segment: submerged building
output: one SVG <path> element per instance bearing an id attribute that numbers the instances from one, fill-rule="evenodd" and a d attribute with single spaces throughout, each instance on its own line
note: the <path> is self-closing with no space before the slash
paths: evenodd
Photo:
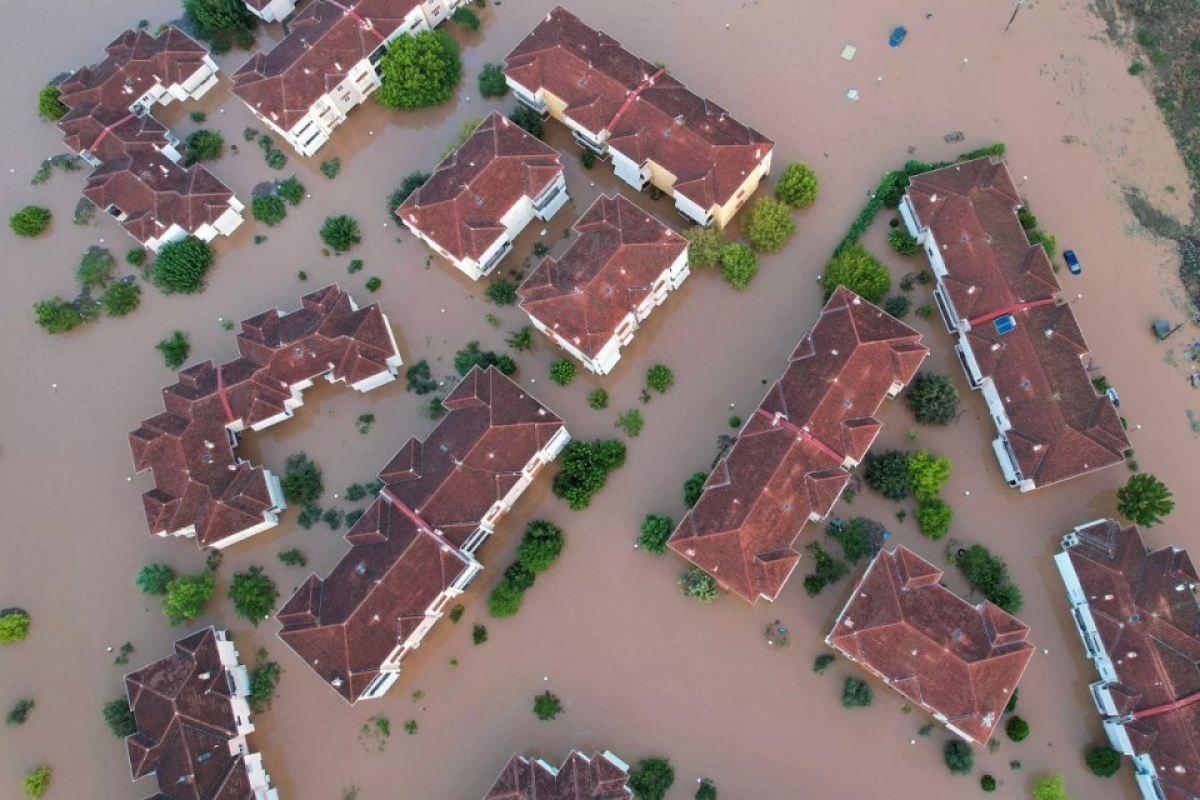
<path id="1" fill-rule="evenodd" d="M 483 800 L 630 800 L 634 796 L 628 785 L 630 767 L 610 751 L 594 754 L 590 758 L 579 751 L 571 751 L 561 767 L 556 768 L 542 759 L 533 759 L 517 754 L 513 755 Z"/>

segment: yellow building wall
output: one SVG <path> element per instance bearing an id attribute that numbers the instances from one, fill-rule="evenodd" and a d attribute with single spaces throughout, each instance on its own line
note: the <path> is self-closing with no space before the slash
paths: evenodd
<path id="1" fill-rule="evenodd" d="M 729 223 L 757 188 L 763 176 L 760 171 L 757 167 L 748 177 L 724 206 L 713 206 L 713 219 L 715 224 L 722 229 Z M 765 172 L 769 173 L 772 154 L 768 154 L 764 162 Z"/>

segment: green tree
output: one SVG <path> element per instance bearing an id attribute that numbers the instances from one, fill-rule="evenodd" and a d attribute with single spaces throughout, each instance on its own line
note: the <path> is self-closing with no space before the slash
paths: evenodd
<path id="1" fill-rule="evenodd" d="M 111 281 L 116 267 L 116 261 L 109 250 L 100 247 L 92 246 L 85 251 L 76 270 L 76 281 L 84 291 L 101 288 Z"/>
<path id="2" fill-rule="evenodd" d="M 193 236 L 188 236 L 183 239 L 166 244 L 160 249 L 152 267 L 151 277 L 153 282 L 164 294 L 183 293 L 187 294 L 201 292 L 205 287 L 205 276 L 213 261 L 213 253 L 208 244 Z"/>
<path id="3" fill-rule="evenodd" d="M 504 96 L 509 90 L 500 64 L 488 63 L 482 69 L 479 75 L 478 82 L 481 96 L 487 98 Z"/>
<path id="4" fill-rule="evenodd" d="M 1031 244 L 1036 245 L 1041 243 L 1048 257 L 1052 260 L 1057 252 L 1057 241 L 1055 235 L 1036 229 L 1027 231 L 1028 238 Z"/>
<path id="5" fill-rule="evenodd" d="M 838 286 L 844 286 L 871 303 L 879 303 L 887 294 L 891 286 L 891 278 L 887 269 L 878 259 L 862 246 L 858 244 L 852 244 L 840 249 L 826 265 L 821 280 L 822 285 L 829 297 Z"/>
<path id="6" fill-rule="evenodd" d="M 498 306 L 507 306 L 515 304 L 518 299 L 516 284 L 501 278 L 490 283 L 485 291 L 486 296 L 494 303 Z"/>
<path id="7" fill-rule="evenodd" d="M 959 394 L 951 378 L 944 374 L 920 372 L 912 381 L 905 394 L 909 406 L 918 422 L 930 424 L 945 425 L 955 419 L 959 401 Z"/>
<path id="8" fill-rule="evenodd" d="M 50 223 L 52 216 L 48 209 L 30 205 L 23 208 L 12 215 L 9 220 L 10 229 L 18 236 L 27 237 L 35 237 L 41 234 Z"/>
<path id="9" fill-rule="evenodd" d="M 229 595 L 237 614 L 250 622 L 256 627 L 263 618 L 269 616 L 279 596 L 279 592 L 274 582 L 263 571 L 260 566 L 251 566 L 245 571 L 234 573 L 229 590 Z"/>
<path id="10" fill-rule="evenodd" d="M 1066 791 L 1065 780 L 1061 774 L 1054 774 L 1038 779 L 1033 785 L 1033 800 L 1070 800 Z"/>
<path id="11" fill-rule="evenodd" d="M 765 196 L 759 198 L 751 207 L 746 225 L 746 232 L 754 249 L 763 252 L 773 252 L 779 250 L 795 232 L 795 223 L 791 216 L 791 207 L 786 203 Z"/>
<path id="12" fill-rule="evenodd" d="M 144 248 L 140 247 L 135 247 L 128 250 L 125 256 L 126 263 L 132 266 L 140 266 L 146 261 L 146 252 Z"/>
<path id="13" fill-rule="evenodd" d="M 38 112 L 41 116 L 51 121 L 56 121 L 64 117 L 70 109 L 60 101 L 61 91 L 57 86 L 47 85 L 39 91 L 37 104 Z"/>
<path id="14" fill-rule="evenodd" d="M 550 379 L 561 386 L 568 386 L 575 378 L 577 374 L 577 369 L 574 363 L 566 358 L 560 358 L 551 365 L 550 372 Z"/>
<path id="15" fill-rule="evenodd" d="M 997 781 L 991 774 L 986 774 L 981 776 L 980 783 L 981 790 L 985 792 L 993 792 L 997 787 Z"/>
<path id="16" fill-rule="evenodd" d="M 823 653 L 814 658 L 813 672 L 819 674 L 823 674 L 826 669 L 836 661 L 836 657 L 832 654 L 827 653 Z"/>
<path id="17" fill-rule="evenodd" d="M 1172 493 L 1162 481 L 1148 473 L 1139 473 L 1130 477 L 1126 484 L 1117 490 L 1118 513 L 1137 524 L 1149 527 L 1159 523 L 1172 512 L 1175 505 Z"/>
<path id="18" fill-rule="evenodd" d="M 349 250 L 361 242 L 362 237 L 357 220 L 347 215 L 340 215 L 327 217 L 320 231 L 320 236 L 323 242 L 336 253 L 341 253 Z M 400 38 L 406 38 L 407 34 Z"/>
<path id="19" fill-rule="evenodd" d="M 460 376 L 466 376 L 472 368 L 479 366 L 482 370 L 494 365 L 502 374 L 511 375 L 516 371 L 517 366 L 514 360 L 506 354 L 498 354 L 492 351 L 481 351 L 478 341 L 472 341 L 464 348 L 456 352 L 454 361 L 456 370 Z"/>
<path id="20" fill-rule="evenodd" d="M 713 224 L 712 226 L 692 226 L 681 233 L 689 242 L 688 255 L 689 267 L 709 267 L 718 265 L 721 261 L 722 252 L 728 243 L 723 231 Z"/>
<path id="21" fill-rule="evenodd" d="M 523 592 L 517 585 L 506 579 L 502 579 L 491 592 L 488 598 L 488 614 L 494 618 L 503 618 L 515 615 L 520 608 Z"/>
<path id="22" fill-rule="evenodd" d="M 695 472 L 684 481 L 683 491 L 684 501 L 688 508 L 694 507 L 701 497 L 708 475 L 703 472 Z"/>
<path id="23" fill-rule="evenodd" d="M 281 675 L 282 670 L 276 662 L 269 660 L 267 650 L 260 648 L 256 654 L 255 663 L 250 675 L 250 693 L 246 698 L 252 714 L 258 714 L 263 713 L 270 709 Z"/>
<path id="24" fill-rule="evenodd" d="M 533 326 L 527 325 L 519 329 L 510 333 L 506 341 L 509 347 L 518 352 L 525 352 L 531 350 L 534 345 L 534 330 Z"/>
<path id="25" fill-rule="evenodd" d="M 488 633 L 486 627 L 481 624 L 474 624 L 472 631 L 472 641 L 477 646 L 487 642 L 488 638 Z"/>
<path id="26" fill-rule="evenodd" d="M 719 588 L 716 579 L 698 567 L 694 566 L 681 573 L 678 583 L 681 596 L 694 598 L 706 604 L 714 601 L 719 595 Z"/>
<path id="27" fill-rule="evenodd" d="M 460 7 L 453 12 L 450 17 L 451 21 L 469 28 L 473 32 L 478 31 L 481 24 L 479 17 L 471 10 L 465 7 Z"/>
<path id="28" fill-rule="evenodd" d="M 253 198 L 251 206 L 252 217 L 260 222 L 272 227 L 283 221 L 287 215 L 286 205 L 280 197 L 273 195 L 264 195 Z"/>
<path id="29" fill-rule="evenodd" d="M 571 510 L 581 510 L 588 507 L 593 496 L 604 487 L 609 473 L 623 466 L 626 456 L 626 447 L 620 440 L 573 441 L 566 445 L 559 459 L 561 469 L 554 479 L 552 489 L 555 495 L 566 500 Z"/>
<path id="30" fill-rule="evenodd" d="M 836 528 L 831 524 L 827 529 L 827 534 L 839 542 L 842 548 L 844 561 L 854 565 L 861 559 L 870 555 L 872 547 L 868 521 L 862 518 L 854 518 L 847 524 Z"/>
<path id="31" fill-rule="evenodd" d="M 844 708 L 849 709 L 857 707 L 869 707 L 873 701 L 873 692 L 868 683 L 856 678 L 848 677 L 844 679 L 843 689 L 842 704 Z"/>
<path id="32" fill-rule="evenodd" d="M 739 243 L 725 245 L 721 250 L 720 260 L 722 276 L 727 282 L 740 291 L 744 291 L 757 272 L 757 255 L 748 247 Z"/>
<path id="33" fill-rule="evenodd" d="M 119 738 L 125 738 L 137 732 L 137 726 L 135 718 L 127 698 L 120 697 L 103 704 L 103 714 L 104 720 L 112 733 Z"/>
<path id="34" fill-rule="evenodd" d="M 637 541 L 640 546 L 648 552 L 655 555 L 660 555 L 667 552 L 667 543 L 674 529 L 674 521 L 668 516 L 647 514 L 641 526 L 640 535 Z"/>
<path id="35" fill-rule="evenodd" d="M 674 782 L 675 778 L 674 768 L 667 759 L 661 758 L 641 759 L 637 765 L 630 773 L 629 785 L 634 795 L 637 800 L 662 800 Z"/>
<path id="36" fill-rule="evenodd" d="M 430 177 L 429 173 L 418 172 L 411 173 L 405 177 L 399 187 L 390 194 L 388 200 L 388 212 L 393 213 L 415 191 L 421 187 Z"/>
<path id="37" fill-rule="evenodd" d="M 718 794 L 716 786 L 708 779 L 702 779 L 700 784 L 695 794 L 695 800 L 717 800 Z"/>
<path id="38" fill-rule="evenodd" d="M 32 800 L 37 800 L 42 797 L 49 785 L 51 776 L 51 767 L 44 765 L 38 767 L 26 774 L 22 780 L 22 788 L 28 797 Z"/>
<path id="39" fill-rule="evenodd" d="M 280 562 L 287 566 L 292 566 L 305 567 L 307 564 L 307 559 L 304 553 L 298 549 L 290 549 L 288 550 L 279 552 L 277 556 Z"/>
<path id="40" fill-rule="evenodd" d="M 227 52 L 233 44 L 243 48 L 251 47 L 254 43 L 253 33 L 257 20 L 241 0 L 183 0 L 185 16 L 198 37 L 210 43 L 216 53 Z"/>
<path id="41" fill-rule="evenodd" d="M 1110 746 L 1104 745 L 1098 745 L 1090 748 L 1086 755 L 1086 763 L 1092 773 L 1097 776 L 1107 778 L 1113 776 L 1121 767 L 1121 754 Z"/>
<path id="42" fill-rule="evenodd" d="M 301 182 L 294 175 L 278 183 L 276 190 L 276 194 L 290 205 L 297 206 L 302 202 L 305 197 L 305 188 Z"/>
<path id="43" fill-rule="evenodd" d="M 897 319 L 901 319 L 905 317 L 911 308 L 911 301 L 906 295 L 897 295 L 887 298 L 883 305 L 884 311 Z"/>
<path id="44" fill-rule="evenodd" d="M 27 638 L 31 625 L 31 618 L 29 614 L 19 609 L 8 609 L 0 613 L 0 645 L 5 645 L 22 641 Z"/>
<path id="45" fill-rule="evenodd" d="M 910 257 L 915 256 L 919 249 L 919 245 L 916 239 L 905 229 L 901 227 L 897 227 L 892 229 L 889 233 L 888 238 L 888 243 L 892 250 L 898 254 L 905 257 Z"/>
<path id="46" fill-rule="evenodd" d="M 536 581 L 536 574 L 522 564 L 518 562 L 509 565 L 506 569 L 503 575 L 503 580 L 522 593 L 526 591 L 532 587 Z"/>
<path id="47" fill-rule="evenodd" d="M 151 595 L 167 595 L 169 584 L 177 577 L 174 569 L 166 564 L 154 563 L 143 565 L 137 574 L 135 582 L 141 593 Z"/>
<path id="48" fill-rule="evenodd" d="M 372 293 L 376 292 L 382 285 L 382 280 L 378 277 L 372 275 L 365 283 L 365 288 Z"/>
<path id="49" fill-rule="evenodd" d="M 461 76 L 462 67 L 457 43 L 444 31 L 434 30 L 401 35 L 390 44 L 379 65 L 382 76 L 382 84 L 375 94 L 377 102 L 385 108 L 409 110 L 437 105 L 448 101 Z"/>
<path id="50" fill-rule="evenodd" d="M 137 308 L 140 302 L 141 288 L 135 283 L 123 279 L 108 286 L 99 298 L 99 303 L 108 315 L 112 317 L 122 317 L 130 313 Z"/>
<path id="51" fill-rule="evenodd" d="M 173 370 L 179 369 L 187 360 L 190 353 L 190 344 L 186 333 L 176 330 L 168 337 L 158 343 L 154 346 L 162 355 L 167 368 Z"/>
<path id="52" fill-rule="evenodd" d="M 919 501 L 927 501 L 937 498 L 942 486 L 950 477 L 952 466 L 950 461 L 947 457 L 931 455 L 928 450 L 923 449 L 909 455 L 908 462 L 912 494 Z"/>
<path id="53" fill-rule="evenodd" d="M 23 725 L 28 719 L 29 715 L 35 706 L 35 702 L 29 698 L 22 698 L 13 704 L 6 714 L 5 719 L 5 725 Z"/>
<path id="54" fill-rule="evenodd" d="M 320 498 L 324 489 L 322 471 L 315 462 L 309 459 L 304 452 L 291 455 L 285 463 L 285 470 L 282 482 L 282 488 L 285 498 L 289 505 L 300 507 L 312 505 Z"/>
<path id="55" fill-rule="evenodd" d="M 609 396 L 606 390 L 602 388 L 597 388 L 588 394 L 588 406 L 594 410 L 602 410 L 608 407 L 609 403 Z"/>
<path id="56" fill-rule="evenodd" d="M 792 162 L 785 170 L 775 188 L 775 195 L 783 202 L 794 208 L 806 207 L 815 201 L 818 190 L 818 180 L 816 174 L 807 164 L 800 162 Z"/>
<path id="57" fill-rule="evenodd" d="M 615 425 L 631 437 L 637 437 L 643 429 L 644 423 L 644 418 L 640 411 L 633 409 L 621 412 L 618 416 Z"/>
<path id="58" fill-rule="evenodd" d="M 656 364 L 648 369 L 646 377 L 646 383 L 647 387 L 660 393 L 664 393 L 674 385 L 674 375 L 671 369 L 662 364 Z"/>
<path id="59" fill-rule="evenodd" d="M 70 331 L 87 320 L 77 304 L 63 300 L 60 296 L 56 296 L 50 300 L 37 301 L 34 305 L 36 323 L 48 333 L 53 334 Z"/>
<path id="60" fill-rule="evenodd" d="M 1008 719 L 1005 727 L 1005 731 L 1008 738 L 1014 742 L 1020 742 L 1029 737 L 1031 731 L 1029 723 L 1019 716 L 1013 716 Z"/>
<path id="61" fill-rule="evenodd" d="M 550 692 L 547 691 L 535 696 L 533 709 L 535 714 L 539 720 L 546 721 L 555 719 L 559 714 L 563 712 L 563 707 L 559 698 Z"/>
<path id="62" fill-rule="evenodd" d="M 207 571 L 196 574 L 188 574 L 180 575 L 168 584 L 167 594 L 162 601 L 162 612 L 173 627 L 186 621 L 190 622 L 201 614 L 208 600 L 215 590 L 216 582 L 213 573 Z"/>
<path id="63" fill-rule="evenodd" d="M 559 555 L 564 547 L 565 541 L 561 528 L 545 520 L 534 520 L 527 525 L 523 539 L 517 550 L 517 562 L 533 573 L 545 571 Z"/>
<path id="64" fill-rule="evenodd" d="M 973 770 L 974 762 L 974 754 L 970 744 L 960 739 L 955 739 L 946 742 L 943 752 L 944 762 L 951 773 L 957 775 L 967 775 Z"/>
<path id="65" fill-rule="evenodd" d="M 188 136 L 185 143 L 186 153 L 185 165 L 189 166 L 196 163 L 214 161 L 220 159 L 224 151 L 224 141 L 222 136 L 218 131 L 202 129 L 193 132 Z"/>
<path id="66" fill-rule="evenodd" d="M 509 119 L 516 125 L 540 140 L 544 134 L 544 120 L 540 114 L 522 105 L 518 104 L 509 115 Z"/>
<path id="67" fill-rule="evenodd" d="M 957 556 L 956 563 L 972 588 L 981 592 L 986 599 L 1009 613 L 1016 614 L 1022 606 L 1021 592 L 1010 581 L 1009 573 L 1005 562 L 982 545 L 973 545 Z M 1015 710 L 1015 694 L 1013 699 L 1006 711 Z"/>
<path id="68" fill-rule="evenodd" d="M 940 539 L 948 532 L 953 516 L 953 510 L 947 503 L 939 498 L 934 498 L 929 500 L 922 500 L 918 504 L 915 514 L 920 529 L 922 533 L 932 539 Z"/>
<path id="69" fill-rule="evenodd" d="M 893 450 L 878 455 L 872 454 L 867 457 L 864 475 L 864 479 L 869 487 L 889 500 L 900 501 L 908 497 L 912 487 L 909 453 Z"/>

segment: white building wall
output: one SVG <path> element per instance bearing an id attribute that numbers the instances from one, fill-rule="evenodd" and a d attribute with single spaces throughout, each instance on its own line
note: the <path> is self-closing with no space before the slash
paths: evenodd
<path id="1" fill-rule="evenodd" d="M 273 22 L 279 22 L 283 20 L 294 12 L 296 5 L 295 0 L 273 0 L 261 9 L 256 8 L 248 3 L 247 6 L 251 13 L 268 23 Z"/>
<path id="2" fill-rule="evenodd" d="M 641 164 L 634 161 L 615 148 L 609 147 L 608 151 L 616 176 L 636 189 L 640 191 L 646 186 L 650 176 L 649 170 Z"/>
<path id="3" fill-rule="evenodd" d="M 697 224 L 702 225 L 708 225 L 714 220 L 710 209 L 704 209 L 679 192 L 675 191 L 674 197 L 677 210 L 685 217 Z"/>

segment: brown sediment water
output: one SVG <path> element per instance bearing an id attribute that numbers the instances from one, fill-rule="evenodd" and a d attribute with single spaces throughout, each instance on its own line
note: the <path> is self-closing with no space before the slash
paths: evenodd
<path id="1" fill-rule="evenodd" d="M 632 549 L 638 525 L 647 511 L 682 516 L 682 479 L 710 466 L 729 414 L 748 414 L 821 307 L 816 275 L 882 173 L 910 158 L 935 161 L 999 140 L 1042 225 L 1082 258 L 1083 277 L 1060 276 L 1092 346 L 1096 366 L 1120 392 L 1139 463 L 1174 488 L 1178 504 L 1169 524 L 1147 532 L 1152 545 L 1191 544 L 1185 525 L 1200 509 L 1190 458 L 1198 443 L 1187 413 L 1200 410 L 1180 347 L 1200 335 L 1190 324 L 1163 344 L 1149 336 L 1151 320 L 1186 318 L 1170 248 L 1143 235 L 1122 202 L 1121 189 L 1132 184 L 1175 214 L 1186 215 L 1186 176 L 1150 97 L 1080 0 L 1028 4 L 1005 34 L 1011 4 L 861 0 L 853 3 L 709 1 L 632 4 L 583 0 L 570 8 L 777 141 L 776 164 L 805 159 L 819 171 L 822 192 L 815 206 L 797 214 L 798 234 L 780 254 L 764 257 L 749 291 L 740 295 L 703 269 L 651 319 L 612 375 L 559 388 L 549 381 L 550 346 L 520 357 L 520 379 L 580 437 L 613 436 L 616 412 L 639 407 L 647 419 L 626 463 L 585 513 L 571 513 L 539 480 L 480 553 L 487 569 L 467 594 L 464 621 L 435 627 L 387 697 L 350 708 L 276 639 L 273 619 L 254 628 L 233 616 L 224 595 L 234 570 L 263 564 L 287 595 L 308 573 L 279 564 L 276 552 L 298 546 L 323 575 L 348 548 L 338 532 L 299 529 L 289 511 L 279 527 L 230 549 L 208 621 L 228 625 L 245 660 L 263 646 L 285 669 L 278 697 L 252 737 L 283 797 L 322 800 L 358 785 L 362 800 L 470 800 L 481 796 L 514 750 L 559 763 L 569 749 L 612 749 L 624 759 L 669 755 L 679 776 L 670 800 L 691 797 L 697 776 L 711 776 L 727 798 L 969 797 L 985 771 L 1001 781 L 997 797 L 1025 797 L 1033 776 L 1062 771 L 1074 798 L 1134 797 L 1129 764 L 1110 782 L 1087 775 L 1081 750 L 1103 735 L 1086 687 L 1096 676 L 1082 652 L 1051 557 L 1064 530 L 1114 511 L 1114 490 L 1129 474 L 1124 466 L 1024 497 L 1004 486 L 989 445 L 993 432 L 981 398 L 968 393 L 957 423 L 910 438 L 911 418 L 901 401 L 885 406 L 879 448 L 923 446 L 952 457 L 956 469 L 944 493 L 956 509 L 953 538 L 986 544 L 1006 559 L 1026 601 L 1021 614 L 1038 649 L 1021 686 L 1020 712 L 1033 725 L 1030 739 L 977 752 L 973 777 L 951 777 L 940 761 L 944 730 L 919 738 L 925 719 L 880 685 L 870 710 L 840 708 L 841 679 L 859 671 L 841 660 L 821 677 L 810 666 L 851 585 L 847 580 L 813 600 L 799 586 L 807 558 L 776 603 L 750 607 L 729 596 L 708 607 L 679 597 L 674 582 L 684 562 Z M 55 128 L 35 119 L 34 96 L 43 79 L 98 59 L 106 42 L 143 16 L 154 26 L 178 13 L 171 2 L 57 1 L 7 8 L 0 180 L 5 215 L 28 202 L 51 207 L 53 231 L 36 241 L 5 239 L 5 290 L 0 297 L 0 358 L 8 370 L 0 408 L 0 485 L 6 508 L 0 563 L 0 606 L 21 605 L 35 617 L 31 638 L 0 652 L 0 706 L 30 695 L 38 704 L 26 726 L 0 732 L 0 797 L 17 797 L 20 775 L 44 761 L 55 769 L 48 798 L 141 798 L 153 793 L 152 780 L 130 784 L 125 747 L 104 728 L 99 706 L 123 690 L 110 648 L 133 642 L 131 667 L 159 658 L 190 628 L 171 629 L 131 582 L 139 565 L 156 560 L 194 571 L 204 562 L 192 541 L 149 538 L 138 498 L 151 479 L 133 473 L 125 433 L 160 409 L 159 388 L 172 380 L 152 345 L 177 327 L 190 333 L 193 359 L 234 357 L 233 335 L 218 324 L 276 306 L 293 309 L 304 292 L 337 280 L 361 301 L 379 300 L 395 326 L 406 362 L 427 358 L 438 376 L 450 374 L 453 351 L 472 338 L 496 349 L 524 321 L 516 309 L 485 305 L 481 290 L 429 252 L 384 213 L 387 192 L 410 170 L 429 170 L 463 121 L 512 104 L 482 102 L 474 79 L 485 62 L 498 61 L 552 5 L 548 0 L 509 0 L 484 12 L 482 32 L 463 35 L 466 77 L 454 102 L 412 115 L 359 108 L 315 160 L 292 157 L 283 173 L 271 172 L 240 133 L 257 122 L 226 90 L 244 52 L 219 58 L 226 80 L 199 105 L 240 150 L 212 166 L 245 200 L 255 184 L 297 172 L 312 196 L 275 230 L 248 224 L 218 245 L 219 261 L 204 295 L 164 297 L 149 288 L 137 313 L 51 338 L 32 325 L 31 303 L 57 293 L 72 297 L 72 270 L 85 247 L 102 243 L 120 256 L 133 242 L 108 218 L 83 228 L 69 223 L 85 173 L 59 173 L 40 188 L 27 183 L 42 158 L 62 151 Z M 400 382 L 363 396 L 341 387 L 314 387 L 292 421 L 246 439 L 242 452 L 279 471 L 287 454 L 304 449 L 325 468 L 328 506 L 349 482 L 369 480 L 406 438 L 432 429 Z M 523 520 L 552 519 L 568 531 L 569 546 L 510 621 L 488 621 L 482 599 L 512 554 Z M 551 125 L 549 140 L 563 150 L 573 204 L 523 235 L 502 268 L 515 269 L 540 237 L 561 251 L 562 233 L 599 193 L 618 186 L 606 164 L 584 172 L 563 129 Z M 896 540 L 935 560 L 943 549 L 894 517 L 898 507 L 868 493 L 834 511 L 888 522 Z M 357 216 L 365 243 L 344 257 L 321 257 L 317 228 L 333 212 Z M 962 377 L 941 323 L 910 318 L 933 351 L 926 366 Z M 675 369 L 676 386 L 643 408 L 637 401 L 645 369 L 658 361 Z M 361 745 L 358 729 L 374 713 L 389 716 L 394 732 L 383 753 Z M 531 697 L 547 688 L 563 699 L 567 713 L 551 723 L 535 720 Z M 791 631 L 787 649 L 768 648 L 761 631 L 776 618 Z M 596 385 L 613 395 L 609 411 L 591 411 L 585 396 Z M 193 128 L 183 106 L 162 113 L 182 137 Z M 370 411 L 378 420 L 369 437 L 355 432 L 354 418 Z M 865 241 L 884 255 L 885 213 Z M 315 166 L 338 155 L 342 172 L 330 183 Z M 681 221 L 669 204 L 639 200 L 677 227 Z M 901 48 L 886 46 L 896 24 L 910 28 Z M 474 622 L 488 624 L 489 642 L 471 645 Z M 375 296 L 361 287 L 372 274 L 384 280 Z M 920 265 L 889 257 L 897 276 Z M 346 274 L 350 258 L 364 259 L 364 272 Z M 859 48 L 852 62 L 838 57 L 846 43 Z M 941 136 L 957 129 L 966 140 L 946 145 Z"/>

